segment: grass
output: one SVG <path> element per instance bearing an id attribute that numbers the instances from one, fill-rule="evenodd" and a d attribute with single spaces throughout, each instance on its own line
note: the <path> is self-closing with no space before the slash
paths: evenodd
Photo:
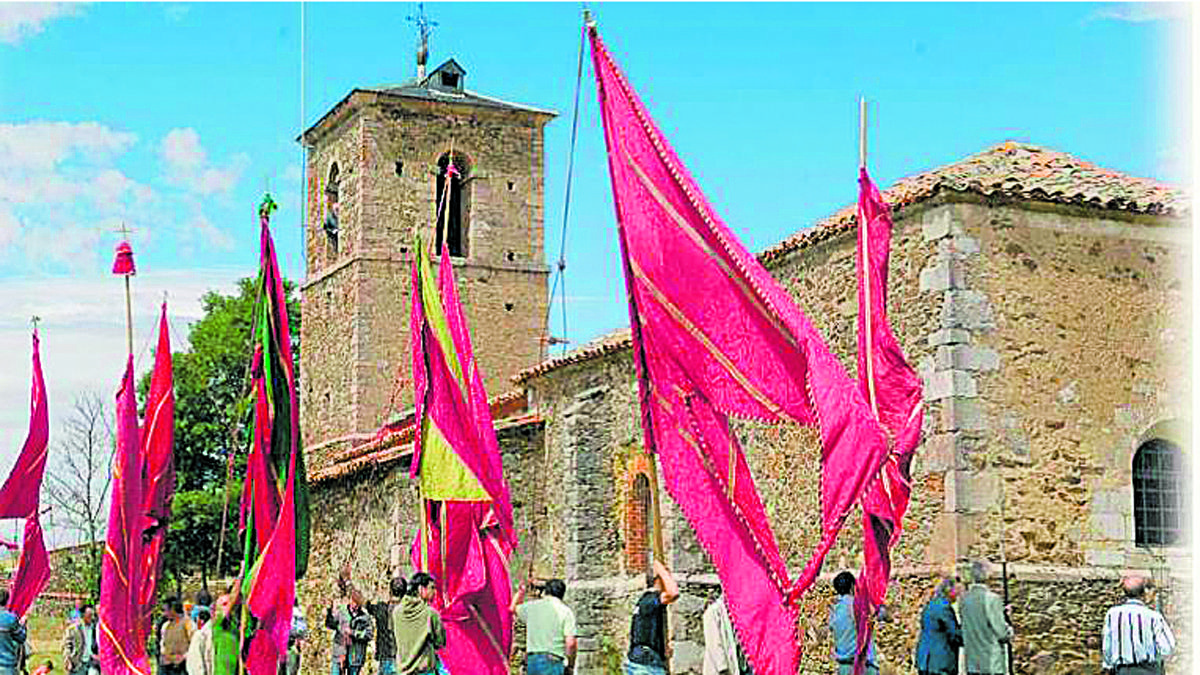
<path id="1" fill-rule="evenodd" d="M 67 623 L 64 618 L 32 615 L 28 618 L 27 626 L 29 633 L 26 645 L 34 650 L 26 661 L 29 673 L 49 659 L 54 665 L 54 674 L 59 675 L 65 675 L 62 670 L 62 639 Z"/>

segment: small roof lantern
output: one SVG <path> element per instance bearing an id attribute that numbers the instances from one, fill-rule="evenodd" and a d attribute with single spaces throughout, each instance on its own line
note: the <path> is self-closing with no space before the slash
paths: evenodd
<path id="1" fill-rule="evenodd" d="M 464 88 L 465 70 L 452 58 L 439 66 L 430 73 L 427 80 L 427 86 L 433 89 L 458 94 L 463 94 Z"/>

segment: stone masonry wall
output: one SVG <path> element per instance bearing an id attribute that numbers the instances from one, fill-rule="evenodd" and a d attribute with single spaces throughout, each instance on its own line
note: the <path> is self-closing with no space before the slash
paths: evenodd
<path id="1" fill-rule="evenodd" d="M 354 420 L 355 404 L 354 374 L 349 365 L 354 358 L 355 310 L 359 303 L 359 290 L 347 250 L 352 241 L 345 233 L 356 228 L 361 174 L 354 161 L 354 147 L 358 126 L 348 122 L 335 127 L 323 145 L 308 154 L 308 219 L 306 235 L 306 279 L 301 286 L 301 321 L 300 392 L 302 441 L 311 467 L 317 470 L 326 464 L 329 453 L 313 446 L 332 438 L 341 437 L 358 428 Z M 340 185 L 339 209 L 342 234 L 336 254 L 321 226 L 326 213 L 324 194 L 330 169 L 335 162 L 339 165 Z"/>
<path id="2" fill-rule="evenodd" d="M 356 92 L 341 117 L 319 136 L 309 158 L 308 280 L 304 287 L 305 303 L 307 331 L 319 345 L 302 355 L 303 425 L 313 467 L 324 467 L 334 456 L 412 404 L 408 329 L 414 235 L 419 231 L 426 245 L 432 245 L 438 159 L 451 150 L 469 164 L 464 187 L 466 210 L 466 257 L 453 259 L 459 290 L 485 385 L 494 395 L 510 388 L 510 376 L 540 360 L 548 293 L 543 250 L 543 125 L 553 117 L 549 114 L 468 106 Z M 336 254 L 321 227 L 326 212 L 324 192 L 331 164 L 337 161 L 340 174 L 339 214 L 341 233 Z M 329 297 L 343 304 L 329 308 Z"/>

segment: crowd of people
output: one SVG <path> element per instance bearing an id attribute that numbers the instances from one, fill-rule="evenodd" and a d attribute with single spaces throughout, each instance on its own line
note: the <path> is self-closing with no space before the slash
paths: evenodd
<path id="1" fill-rule="evenodd" d="M 338 577 L 336 598 L 325 608 L 324 626 L 332 632 L 330 675 L 361 675 L 372 640 L 379 675 L 451 675 L 437 653 L 446 646 L 448 634 L 433 604 L 437 581 L 426 572 L 390 579 L 388 597 L 369 602 L 344 570 Z M 957 576 L 941 579 L 923 609 L 913 665 L 920 675 L 984 675 L 1003 675 L 1008 672 L 1008 653 L 1014 634 L 1001 596 L 988 586 L 992 572 L 987 562 L 972 562 L 965 592 Z M 237 663 L 215 663 L 216 654 L 237 654 L 237 594 L 224 594 L 215 600 L 202 590 L 191 604 L 172 596 L 161 603 L 163 618 L 156 631 L 158 675 L 233 675 Z M 1147 605 L 1150 582 L 1133 574 L 1121 580 L 1125 601 L 1108 610 L 1102 628 L 1102 665 L 1114 675 L 1161 675 L 1165 660 L 1175 651 L 1175 637 L 1161 614 Z M 526 626 L 526 675 L 564 675 L 573 672 L 578 646 L 574 611 L 565 603 L 566 585 L 560 578 L 524 583 L 514 595 L 509 612 Z M 654 560 L 645 588 L 632 609 L 629 647 L 624 659 L 624 675 L 665 675 L 670 655 L 666 638 L 667 607 L 678 599 L 681 591 L 668 568 Z M 753 675 L 733 629 L 723 594 L 718 596 L 704 611 L 703 675 Z M 831 638 L 838 675 L 851 675 L 857 648 L 854 603 L 856 580 L 851 572 L 840 572 L 832 581 L 836 597 L 820 638 Z M 65 675 L 100 675 L 96 609 L 91 604 L 77 602 L 62 638 L 62 669 Z M 27 672 L 25 660 L 28 636 L 27 622 L 7 609 L 10 591 L 0 588 L 0 675 L 21 675 Z M 299 675 L 301 644 L 310 635 L 304 613 L 297 598 L 289 639 L 289 651 L 278 675 Z M 873 639 L 867 646 L 865 673 L 879 675 L 879 659 Z M 35 668 L 31 675 L 52 675 L 54 664 L 48 660 Z M 892 620 L 885 606 L 875 618 L 885 622 Z M 214 648 L 223 641 L 231 641 L 224 650 Z M 540 597 L 528 597 L 535 588 Z"/>

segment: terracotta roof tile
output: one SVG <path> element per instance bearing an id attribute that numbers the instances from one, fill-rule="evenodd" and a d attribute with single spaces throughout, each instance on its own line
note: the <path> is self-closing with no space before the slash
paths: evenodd
<path id="1" fill-rule="evenodd" d="M 631 331 L 627 328 L 623 328 L 602 336 L 562 355 L 548 359 L 532 367 L 519 372 L 512 379 L 515 383 L 520 384 L 531 378 L 569 364 L 589 360 L 604 355 L 628 349 L 631 345 Z"/>
<path id="2" fill-rule="evenodd" d="M 1181 188 L 1167 185 L 1151 179 L 1132 176 L 1098 166 L 1065 153 L 1028 144 L 1008 141 L 952 164 L 902 179 L 881 194 L 894 211 L 931 198 L 944 190 L 1018 199 L 1089 206 L 1097 208 L 1155 215 L 1185 215 L 1190 213 L 1190 200 Z M 852 204 L 765 250 L 757 257 L 765 264 L 785 254 L 814 244 L 855 226 L 856 205 Z"/>

